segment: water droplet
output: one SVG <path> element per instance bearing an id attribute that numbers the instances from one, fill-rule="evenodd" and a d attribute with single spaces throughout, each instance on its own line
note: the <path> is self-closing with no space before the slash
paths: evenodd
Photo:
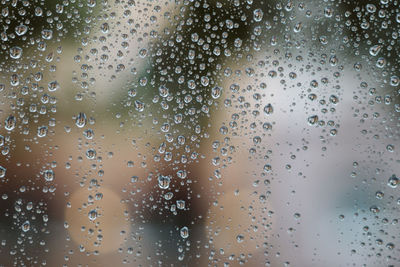
<path id="1" fill-rule="evenodd" d="M 168 193 L 164 194 L 164 199 L 167 200 L 171 200 L 173 196 L 173 193 L 171 192 L 166 192 Z"/>
<path id="2" fill-rule="evenodd" d="M 44 29 L 43 31 L 42 29 L 41 35 L 42 33 L 42 38 L 46 40 L 48 40 L 52 39 L 53 33 L 53 31 L 48 29 Z"/>
<path id="3" fill-rule="evenodd" d="M 189 232 L 188 227 L 185 226 L 180 229 L 180 233 L 181 237 L 185 239 L 188 238 L 189 234 Z"/>
<path id="4" fill-rule="evenodd" d="M 88 149 L 86 152 L 86 157 L 89 159 L 94 159 L 96 156 L 96 151 L 93 149 Z"/>
<path id="5" fill-rule="evenodd" d="M 263 123 L 263 128 L 265 131 L 269 131 L 272 130 L 272 124 L 267 122 Z"/>
<path id="6" fill-rule="evenodd" d="M 309 126 L 310 125 L 315 125 L 318 121 L 319 119 L 317 115 L 312 115 L 314 116 L 310 116 L 308 119 Z"/>
<path id="7" fill-rule="evenodd" d="M 82 128 L 86 125 L 87 121 L 86 114 L 82 112 L 80 112 L 76 118 L 75 121 L 75 123 L 77 127 Z"/>
<path id="8" fill-rule="evenodd" d="M 44 177 L 45 181 L 50 182 L 54 180 L 55 175 L 53 170 L 48 170 L 44 171 Z"/>
<path id="9" fill-rule="evenodd" d="M 271 115 L 273 112 L 273 108 L 272 104 L 267 104 L 264 108 L 264 110 L 263 108 L 265 114 L 267 115 Z"/>
<path id="10" fill-rule="evenodd" d="M 83 134 L 84 135 L 86 139 L 90 140 L 93 139 L 94 135 L 94 131 L 92 129 L 88 129 L 84 131 Z"/>
<path id="11" fill-rule="evenodd" d="M 324 12 L 325 17 L 329 18 L 332 17 L 333 13 L 333 9 L 330 7 L 325 7 Z"/>
<path id="12" fill-rule="evenodd" d="M 395 145 L 390 144 L 386 146 L 387 151 L 392 152 L 394 152 L 395 147 L 393 146 Z"/>
<path id="13" fill-rule="evenodd" d="M 238 243 L 242 243 L 244 240 L 244 236 L 241 234 L 240 234 L 236 236 L 236 239 Z"/>
<path id="14" fill-rule="evenodd" d="M 110 27 L 108 23 L 103 23 L 100 28 L 102 32 L 106 34 L 107 33 L 109 32 Z"/>
<path id="15" fill-rule="evenodd" d="M 15 128 L 16 124 L 16 118 L 12 115 L 11 115 L 7 117 L 5 121 L 5 129 L 9 131 L 11 131 Z"/>
<path id="16" fill-rule="evenodd" d="M 13 59 L 17 59 L 21 58 L 23 51 L 23 49 L 22 48 L 18 46 L 15 46 L 10 48 L 10 57 Z"/>
<path id="17" fill-rule="evenodd" d="M 211 94 L 212 98 L 217 99 L 221 96 L 222 91 L 222 87 L 216 86 L 212 88 Z"/>
<path id="18" fill-rule="evenodd" d="M 161 189 L 168 189 L 170 185 L 171 178 L 168 176 L 159 175 L 158 180 L 158 184 Z"/>
<path id="19" fill-rule="evenodd" d="M 339 102 L 338 97 L 334 95 L 331 95 L 329 99 L 331 103 L 336 104 Z"/>
<path id="20" fill-rule="evenodd" d="M 139 54 L 140 58 L 145 58 L 146 57 L 148 52 L 147 53 L 147 49 L 143 48 L 141 50 L 140 48 Z"/>
<path id="21" fill-rule="evenodd" d="M 27 232 L 30 230 L 30 223 L 29 221 L 25 221 L 22 225 L 21 227 L 22 231 Z"/>
<path id="22" fill-rule="evenodd" d="M 301 31 L 303 26 L 302 27 L 302 23 L 301 22 L 297 22 L 299 23 L 296 23 L 293 29 L 295 33 L 297 33 Z"/>
<path id="23" fill-rule="evenodd" d="M 94 209 L 92 210 L 90 210 L 88 214 L 88 216 L 89 220 L 93 221 L 96 220 L 96 219 L 98 215 L 96 210 Z"/>
<path id="24" fill-rule="evenodd" d="M 146 105 L 142 102 L 138 100 L 136 100 L 135 103 L 135 109 L 140 112 L 142 112 L 144 110 L 145 106 Z"/>
<path id="25" fill-rule="evenodd" d="M 25 25 L 21 24 L 15 27 L 15 32 L 18 36 L 22 36 L 23 35 L 28 31 L 28 27 Z"/>
<path id="26" fill-rule="evenodd" d="M 382 57 L 380 57 L 376 62 L 376 67 L 381 68 L 383 68 L 386 64 L 386 59 Z"/>
<path id="27" fill-rule="evenodd" d="M 159 93 L 161 97 L 167 97 L 169 93 L 169 89 L 166 87 L 162 85 L 162 86 L 159 87 Z"/>
<path id="28" fill-rule="evenodd" d="M 263 11 L 260 9 L 255 9 L 253 12 L 253 18 L 256 22 L 260 22 L 262 20 L 263 16 Z"/>
<path id="29" fill-rule="evenodd" d="M 388 186 L 390 186 L 392 188 L 397 188 L 397 187 L 400 182 L 399 178 L 398 178 L 394 175 L 393 175 L 389 178 L 388 182 Z"/>
<path id="30" fill-rule="evenodd" d="M 177 208 L 182 210 L 185 209 L 185 201 L 183 200 L 178 200 L 176 201 L 177 205 Z"/>
<path id="31" fill-rule="evenodd" d="M 58 82 L 56 81 L 51 81 L 53 82 L 49 82 L 48 85 L 48 90 L 51 92 L 58 90 L 59 88 L 60 87 Z"/>
<path id="32" fill-rule="evenodd" d="M 375 56 L 378 55 L 378 54 L 380 51 L 382 47 L 381 45 L 376 45 L 372 46 L 369 50 L 369 52 L 371 56 Z"/>
<path id="33" fill-rule="evenodd" d="M 0 177 L 1 179 L 5 177 L 6 173 L 6 168 L 5 168 L 1 166 L 0 167 Z"/>
<path id="34" fill-rule="evenodd" d="M 397 76 L 391 76 L 390 79 L 390 85 L 393 86 L 398 86 L 400 82 L 400 78 Z"/>
<path id="35" fill-rule="evenodd" d="M 41 138 L 46 136 L 48 131 L 48 127 L 46 126 L 40 126 L 39 128 L 38 126 L 37 135 L 37 136 Z"/>
<path id="36" fill-rule="evenodd" d="M 384 193 L 380 191 L 377 191 L 376 194 L 375 193 L 377 199 L 382 199 L 384 197 Z"/>
<path id="37" fill-rule="evenodd" d="M 369 13 L 373 13 L 376 12 L 376 6 L 373 4 L 368 4 L 367 3 L 366 8 Z"/>
<path id="38" fill-rule="evenodd" d="M 96 5 L 96 0 L 87 0 L 87 5 L 90 7 L 95 7 Z"/>
<path id="39" fill-rule="evenodd" d="M 330 65 L 332 66 L 336 66 L 338 62 L 338 57 L 337 59 L 336 55 L 332 55 L 329 60 Z"/>

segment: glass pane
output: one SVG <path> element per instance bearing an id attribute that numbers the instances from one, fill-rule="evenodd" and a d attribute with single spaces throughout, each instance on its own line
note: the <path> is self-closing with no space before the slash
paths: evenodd
<path id="1" fill-rule="evenodd" d="M 394 0 L 354 1 L 172 0 L 167 1 L 141 0 L 1 0 L 0 123 L 0 266 L 367 266 L 399 266 L 400 166 L 400 100 L 399 55 L 400 13 L 399 2 Z"/>

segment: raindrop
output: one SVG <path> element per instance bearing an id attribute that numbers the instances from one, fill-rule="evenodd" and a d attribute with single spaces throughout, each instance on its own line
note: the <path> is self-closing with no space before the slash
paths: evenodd
<path id="1" fill-rule="evenodd" d="M 52 39 L 53 33 L 53 31 L 52 30 L 44 29 L 43 31 L 42 29 L 41 35 L 42 33 L 42 38 L 46 40 L 48 40 Z"/>
<path id="2" fill-rule="evenodd" d="M 398 86 L 400 82 L 400 78 L 397 76 L 391 76 L 390 79 L 390 85 L 393 86 Z"/>
<path id="3" fill-rule="evenodd" d="M 236 239 L 238 243 L 242 243 L 244 240 L 244 236 L 241 234 L 240 234 L 236 236 Z"/>
<path id="4" fill-rule="evenodd" d="M 5 168 L 1 166 L 0 167 L 0 177 L 1 179 L 5 177 L 6 173 L 6 168 Z"/>
<path id="5" fill-rule="evenodd" d="M 263 16 L 263 11 L 260 9 L 255 9 L 253 12 L 253 18 L 256 22 L 260 22 L 262 20 Z"/>
<path id="6" fill-rule="evenodd" d="M 222 90 L 222 88 L 218 86 L 214 86 L 216 87 L 213 87 L 211 92 L 212 98 L 217 99 L 221 96 Z"/>
<path id="7" fill-rule="evenodd" d="M 83 134 L 84 135 L 86 139 L 90 140 L 93 139 L 94 135 L 94 131 L 92 129 L 88 129 L 84 131 Z"/>
<path id="8" fill-rule="evenodd" d="M 135 100 L 135 109 L 140 112 L 142 112 L 144 110 L 145 106 L 146 105 L 142 102 L 138 100 Z"/>
<path id="9" fill-rule="evenodd" d="M 40 126 L 39 128 L 38 126 L 37 135 L 37 136 L 41 138 L 46 136 L 48 131 L 48 127 L 46 126 Z"/>
<path id="10" fill-rule="evenodd" d="M 45 181 L 50 182 L 54 180 L 55 175 L 53 170 L 48 170 L 44 171 L 44 177 Z"/>
<path id="11" fill-rule="evenodd" d="M 185 226 L 180 229 L 180 233 L 181 237 L 185 239 L 188 238 L 189 234 L 189 232 L 188 227 Z"/>
<path id="12" fill-rule="evenodd" d="M 80 112 L 76 118 L 75 121 L 75 123 L 77 127 L 82 128 L 86 125 L 87 121 L 86 114 L 82 112 Z"/>
<path id="13" fill-rule="evenodd" d="M 317 115 L 312 115 L 314 116 L 310 116 L 308 119 L 309 126 L 310 125 L 315 125 L 318 121 L 319 119 Z"/>
<path id="14" fill-rule="evenodd" d="M 390 144 L 386 146 L 387 151 L 390 152 L 394 152 L 394 145 Z"/>
<path id="15" fill-rule="evenodd" d="M 368 4 L 367 3 L 366 8 L 369 13 L 373 13 L 376 12 L 376 6 L 373 4 Z"/>
<path id="16" fill-rule="evenodd" d="M 51 92 L 58 90 L 59 88 L 60 87 L 58 82 L 56 81 L 51 81 L 53 82 L 49 82 L 48 85 L 48 90 Z"/>
<path id="17" fill-rule="evenodd" d="M 377 56 L 380 51 L 382 47 L 381 45 L 375 45 L 373 46 L 369 49 L 369 52 L 372 57 L 373 56 Z"/>
<path id="18" fill-rule="evenodd" d="M 11 131 L 15 128 L 16 124 L 16 118 L 12 115 L 11 115 L 7 117 L 5 121 L 5 126 L 4 126 L 6 130 Z"/>
<path id="19" fill-rule="evenodd" d="M 185 201 L 183 200 L 178 200 L 176 201 L 177 205 L 177 208 L 182 210 L 185 209 Z"/>
<path id="20" fill-rule="evenodd" d="M 15 27 L 15 32 L 18 36 L 22 36 L 23 35 L 28 31 L 28 27 L 25 25 L 21 24 Z"/>
<path id="21" fill-rule="evenodd" d="M 398 178 L 394 175 L 393 175 L 389 178 L 388 182 L 388 186 L 390 186 L 392 188 L 397 188 L 397 187 L 400 182 L 399 178 Z"/>
<path id="22" fill-rule="evenodd" d="M 94 159 L 96 156 L 96 151 L 93 149 L 88 149 L 86 152 L 86 157 L 89 159 Z"/>
<path id="23" fill-rule="evenodd" d="M 381 68 L 383 68 L 386 64 L 386 59 L 382 57 L 380 57 L 376 62 L 376 67 Z"/>
<path id="24" fill-rule="evenodd" d="M 168 189 L 170 185 L 171 178 L 168 176 L 159 175 L 158 180 L 158 184 L 161 189 Z"/>
<path id="25" fill-rule="evenodd" d="M 96 220 L 96 219 L 98 215 L 96 210 L 94 209 L 92 210 L 90 210 L 88 214 L 88 216 L 89 220 L 93 221 Z"/>
<path id="26" fill-rule="evenodd" d="M 21 58 L 23 51 L 21 47 L 15 46 L 11 48 L 10 49 L 10 57 L 13 59 L 17 59 Z"/>
<path id="27" fill-rule="evenodd" d="M 30 230 L 30 223 L 29 221 L 25 221 L 22 225 L 21 227 L 22 231 L 27 232 Z"/>
<path id="28" fill-rule="evenodd" d="M 273 112 L 273 106 L 271 104 L 267 104 L 264 108 L 264 110 L 263 108 L 265 114 L 267 115 L 271 115 Z"/>

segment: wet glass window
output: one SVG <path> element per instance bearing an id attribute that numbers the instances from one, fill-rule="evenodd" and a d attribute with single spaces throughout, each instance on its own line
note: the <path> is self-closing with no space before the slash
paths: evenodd
<path id="1" fill-rule="evenodd" d="M 299 266 L 331 267 L 342 266 L 400 267 L 400 2 L 396 0 L 309 0 L 7 0 L 0 1 L 0 266 Z"/>

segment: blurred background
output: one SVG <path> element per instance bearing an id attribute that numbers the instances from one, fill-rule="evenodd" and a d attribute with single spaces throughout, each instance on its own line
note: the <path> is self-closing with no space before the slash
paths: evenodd
<path id="1" fill-rule="evenodd" d="M 286 1 L 222 0 L 218 1 L 70 0 L 2 0 L 0 4 L 1 43 L 0 58 L 0 266 L 367 266 L 399 266 L 400 201 L 399 112 L 399 58 L 400 10 L 396 1 Z"/>

